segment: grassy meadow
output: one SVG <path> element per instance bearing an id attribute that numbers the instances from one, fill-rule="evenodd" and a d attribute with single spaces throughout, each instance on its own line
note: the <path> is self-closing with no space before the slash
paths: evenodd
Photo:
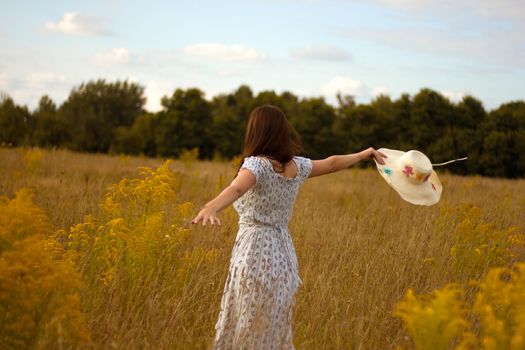
<path id="1" fill-rule="evenodd" d="M 67 150 L 0 149 L 0 315 L 0 348 L 80 349 L 206 349 L 211 346 L 229 261 L 237 229 L 237 215 L 231 207 L 221 213 L 222 227 L 190 226 L 191 217 L 232 179 L 236 170 L 232 163 L 195 161 L 191 155 L 168 163 L 163 159 L 73 153 Z M 525 259 L 523 236 L 525 232 L 525 179 L 515 180 L 455 176 L 438 169 L 444 187 L 441 202 L 428 208 L 405 203 L 374 169 L 351 168 L 341 172 L 307 180 L 298 195 L 290 228 L 296 250 L 303 284 L 298 291 L 293 322 L 296 349 L 440 349 L 465 348 L 524 349 L 525 318 L 514 314 L 512 300 L 525 300 L 525 291 L 520 295 L 502 285 L 500 293 L 510 293 L 503 310 L 495 292 L 489 300 L 482 299 L 485 279 L 495 267 L 512 268 Z M 487 324 L 489 303 L 504 325 L 493 332 Z M 456 291 L 442 299 L 432 292 L 448 286 Z M 429 297 L 410 302 L 407 291 Z M 525 280 L 524 274 L 498 282 Z M 445 300 L 440 305 L 431 304 L 431 300 Z M 417 330 L 428 326 L 428 333 Z M 398 306 L 405 300 L 403 312 Z"/>

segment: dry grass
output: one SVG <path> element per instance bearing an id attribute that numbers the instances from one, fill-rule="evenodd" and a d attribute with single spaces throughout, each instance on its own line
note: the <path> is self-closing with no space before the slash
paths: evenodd
<path id="1" fill-rule="evenodd" d="M 299 261 L 300 274 L 304 283 L 299 289 L 294 317 L 294 343 L 298 349 L 393 349 L 397 346 L 412 347 L 401 321 L 393 316 L 393 310 L 409 287 L 417 293 L 427 293 L 459 277 L 452 267 L 450 250 L 454 243 L 454 229 L 469 206 L 481 208 L 480 222 L 492 223 L 501 230 L 512 226 L 525 227 L 525 180 L 490 179 L 479 177 L 462 177 L 440 173 L 444 188 L 441 203 L 431 207 L 414 206 L 405 202 L 371 169 L 350 169 L 338 173 L 308 180 L 301 189 L 290 226 Z M 222 214 L 224 223 L 221 228 L 193 227 L 191 233 L 190 248 L 201 247 L 219 252 L 211 264 L 198 264 L 185 279 L 176 299 L 167 294 L 168 288 L 139 300 L 149 300 L 147 305 L 132 304 L 143 292 L 138 288 L 112 291 L 120 304 L 107 304 L 106 309 L 84 310 L 93 341 L 87 348 L 170 348 L 179 349 L 206 348 L 211 344 L 230 253 L 236 233 L 236 217 L 231 207 Z M 56 227 L 66 229 L 84 220 L 86 214 L 98 212 L 108 186 L 125 177 L 137 177 L 137 166 L 157 167 L 163 163 L 163 159 L 82 154 L 59 150 L 45 152 L 29 161 L 24 149 L 0 149 L 0 196 L 12 197 L 19 188 L 34 189 L 36 204 L 42 208 Z M 207 162 L 186 163 L 174 162 L 170 169 L 180 172 L 181 184 L 178 201 L 192 201 L 197 209 L 213 196 L 233 177 L 235 169 L 231 164 Z M 168 277 L 177 278 L 176 266 Z"/>

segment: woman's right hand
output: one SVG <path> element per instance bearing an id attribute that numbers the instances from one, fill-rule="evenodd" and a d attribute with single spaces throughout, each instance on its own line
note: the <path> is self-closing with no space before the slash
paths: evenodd
<path id="1" fill-rule="evenodd" d="M 372 158 L 380 164 L 383 165 L 385 164 L 383 158 L 387 158 L 387 156 L 381 152 L 380 152 L 376 150 L 372 147 L 369 148 L 363 151 L 363 156 L 362 160 L 368 160 Z"/>
<path id="2" fill-rule="evenodd" d="M 212 225 L 217 224 L 217 225 L 221 225 L 220 219 L 218 218 L 217 214 L 217 210 L 216 210 L 212 207 L 203 207 L 199 212 L 195 218 L 190 222 L 193 224 L 198 224 L 202 219 L 202 225 L 205 226 L 208 222 Z"/>

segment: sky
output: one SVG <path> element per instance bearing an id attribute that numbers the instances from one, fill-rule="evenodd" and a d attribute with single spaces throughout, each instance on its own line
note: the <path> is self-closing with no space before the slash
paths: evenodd
<path id="1" fill-rule="evenodd" d="M 42 95 L 47 94 L 59 105 L 67 98 L 71 89 L 91 80 L 128 80 L 144 86 L 148 111 L 159 111 L 161 97 L 171 95 L 175 89 L 196 87 L 204 91 L 208 100 L 218 94 L 232 92 L 245 83 L 256 93 L 265 90 L 290 91 L 304 98 L 322 96 L 334 104 L 336 94 L 353 95 L 358 103 L 368 103 L 382 93 L 397 99 L 403 92 L 413 95 L 423 88 L 432 88 L 457 103 L 467 94 L 481 100 L 488 111 L 504 103 L 525 98 L 525 0 L 309 0 L 133 1 L 108 0 L 14 1 L 0 0 L 0 91 L 12 97 L 16 103 L 34 109 Z"/>

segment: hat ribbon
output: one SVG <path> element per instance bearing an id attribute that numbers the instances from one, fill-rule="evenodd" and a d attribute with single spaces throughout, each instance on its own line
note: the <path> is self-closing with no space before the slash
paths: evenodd
<path id="1" fill-rule="evenodd" d="M 444 165 L 458 161 L 460 161 L 468 159 L 468 157 L 463 157 L 465 158 L 461 158 L 448 161 L 442 163 L 432 164 L 432 166 L 440 166 Z"/>

